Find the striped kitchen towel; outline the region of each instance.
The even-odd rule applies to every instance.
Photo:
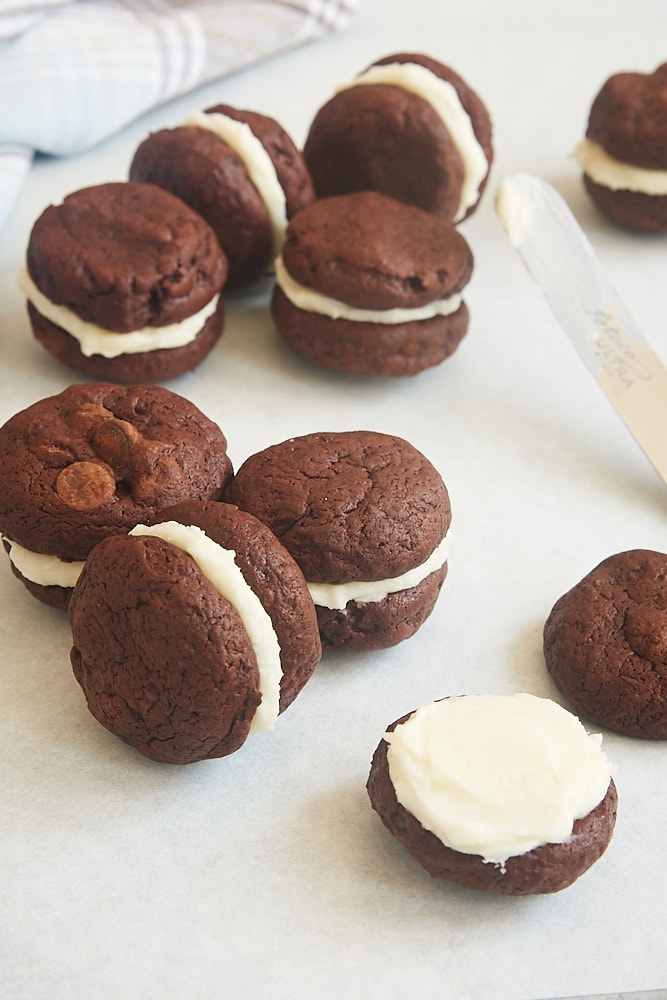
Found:
[[[0,226],[36,153],[62,156],[76,154],[94,145],[151,108],[238,69],[347,25],[358,0],[0,0]]]

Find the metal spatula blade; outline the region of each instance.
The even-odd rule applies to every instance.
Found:
[[[530,274],[541,288],[554,315],[578,351],[590,371],[662,479],[667,483],[667,370],[648,344],[602,268],[591,246],[562,197],[546,182],[534,176],[519,174],[505,179],[499,187],[496,199],[496,209],[510,239]]]

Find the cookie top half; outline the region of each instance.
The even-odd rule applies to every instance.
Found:
[[[639,549],[614,554],[603,561],[556,602],[544,626],[544,652],[547,667],[556,684],[575,710],[594,722],[626,735],[667,740],[667,554]]]
[[[370,431],[316,433],[294,438],[255,454],[242,464],[227,490],[227,499],[253,514],[269,526],[295,558],[309,583],[378,580],[396,577],[425,562],[444,537],[452,519],[448,492],[440,475],[427,458],[407,441],[396,436]]]
[[[667,63],[663,63],[653,73],[627,72],[615,74],[606,81],[591,106],[586,137],[597,143],[610,155],[623,162],[650,169],[667,170]]]
[[[458,293],[470,279],[474,259],[467,242],[454,227],[433,215],[377,192],[367,191],[319,199],[301,211],[290,223],[281,259],[290,277],[299,284],[353,307],[372,310],[407,309],[416,308]]]
[[[49,206],[35,222],[29,240],[27,259],[28,273],[40,292],[54,304],[66,306],[82,320],[122,334],[149,326],[174,324],[201,310],[224,286],[227,274],[227,261],[210,226],[179,198],[153,185],[130,182],[112,182],[82,189],[67,196],[61,204]]]
[[[232,473],[226,439],[219,427],[188,400],[164,388],[152,386],[123,387],[106,383],[71,385],[60,394],[40,400],[9,419],[0,429],[0,532],[29,550],[73,560],[85,559],[92,546],[110,533],[124,532],[165,506],[188,498],[219,499]]]

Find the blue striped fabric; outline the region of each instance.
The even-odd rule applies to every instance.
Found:
[[[0,0],[0,224],[12,203],[35,152],[61,156],[74,154],[89,148],[145,112],[170,99],[274,53],[346,26],[357,0]]]

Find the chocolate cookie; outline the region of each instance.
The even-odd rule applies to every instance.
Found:
[[[423,54],[399,53],[382,58],[333,96],[317,113],[311,125],[304,146],[304,155],[319,197],[372,189],[419,207],[450,222],[460,222],[475,210],[486,184],[493,157],[491,119],[481,99],[453,69]]]
[[[471,275],[474,260],[468,244],[454,227],[433,215],[373,191],[320,199],[300,212],[290,223],[281,257],[276,262],[276,284],[270,308],[281,338],[306,359],[327,368],[350,374],[377,376],[412,376],[443,361],[454,352],[468,329],[469,312],[461,294]]]
[[[608,557],[556,602],[544,626],[544,653],[547,667],[557,686],[575,710],[596,723],[623,734],[651,739],[667,739],[667,554],[648,550],[629,550]]]
[[[155,183],[172,192],[202,215],[212,227],[229,260],[228,289],[248,284],[261,276],[280,249],[287,221],[315,198],[312,182],[302,155],[280,124],[269,116],[220,104],[194,114],[180,127],[156,131],[143,141],[134,154],[129,175],[132,180]]]
[[[370,431],[313,433],[285,441],[253,455],[242,464],[226,492],[227,499],[267,523],[302,569],[315,604],[323,645],[349,651],[378,649],[396,644],[414,634],[432,611],[447,573],[447,533],[451,519],[450,497],[438,472],[418,450],[402,438]]]
[[[127,535],[107,538],[91,552],[68,607],[73,639],[71,663],[92,715],[111,732],[153,760],[179,765],[227,755],[240,748],[251,732],[270,730],[310,677],[322,653],[313,605],[302,575],[293,559],[264,524],[229,504],[190,501],[163,510],[150,526],[138,526]]]
[[[48,207],[33,225],[27,252],[27,270],[22,279],[34,335],[60,363],[102,380],[126,383],[154,382],[170,379],[196,367],[222,335],[224,314],[221,293],[227,274],[227,262],[211,228],[198,214],[173,195],[151,184],[109,183],[83,189],[67,196],[62,204]]]
[[[449,698],[409,714],[389,726],[373,757],[367,788],[372,805],[389,831],[432,877],[446,879],[467,888],[517,895],[557,892],[569,886],[598,860],[610,842],[616,820],[617,792],[598,737],[589,736],[577,720],[554,702],[524,694],[512,696],[472,696]]]
[[[95,544],[108,535],[124,533],[166,505],[186,499],[219,499],[233,472],[222,430],[184,398],[164,388],[147,386],[125,387],[109,384],[72,385],[58,395],[42,399],[10,418],[0,429],[0,530],[15,574],[35,597],[56,607],[65,608],[84,561]]]
[[[667,62],[651,73],[623,72],[611,76],[598,93],[591,107],[585,139],[575,151],[575,156],[584,171],[584,185],[595,204],[612,221],[624,227],[647,232],[667,232]]]

